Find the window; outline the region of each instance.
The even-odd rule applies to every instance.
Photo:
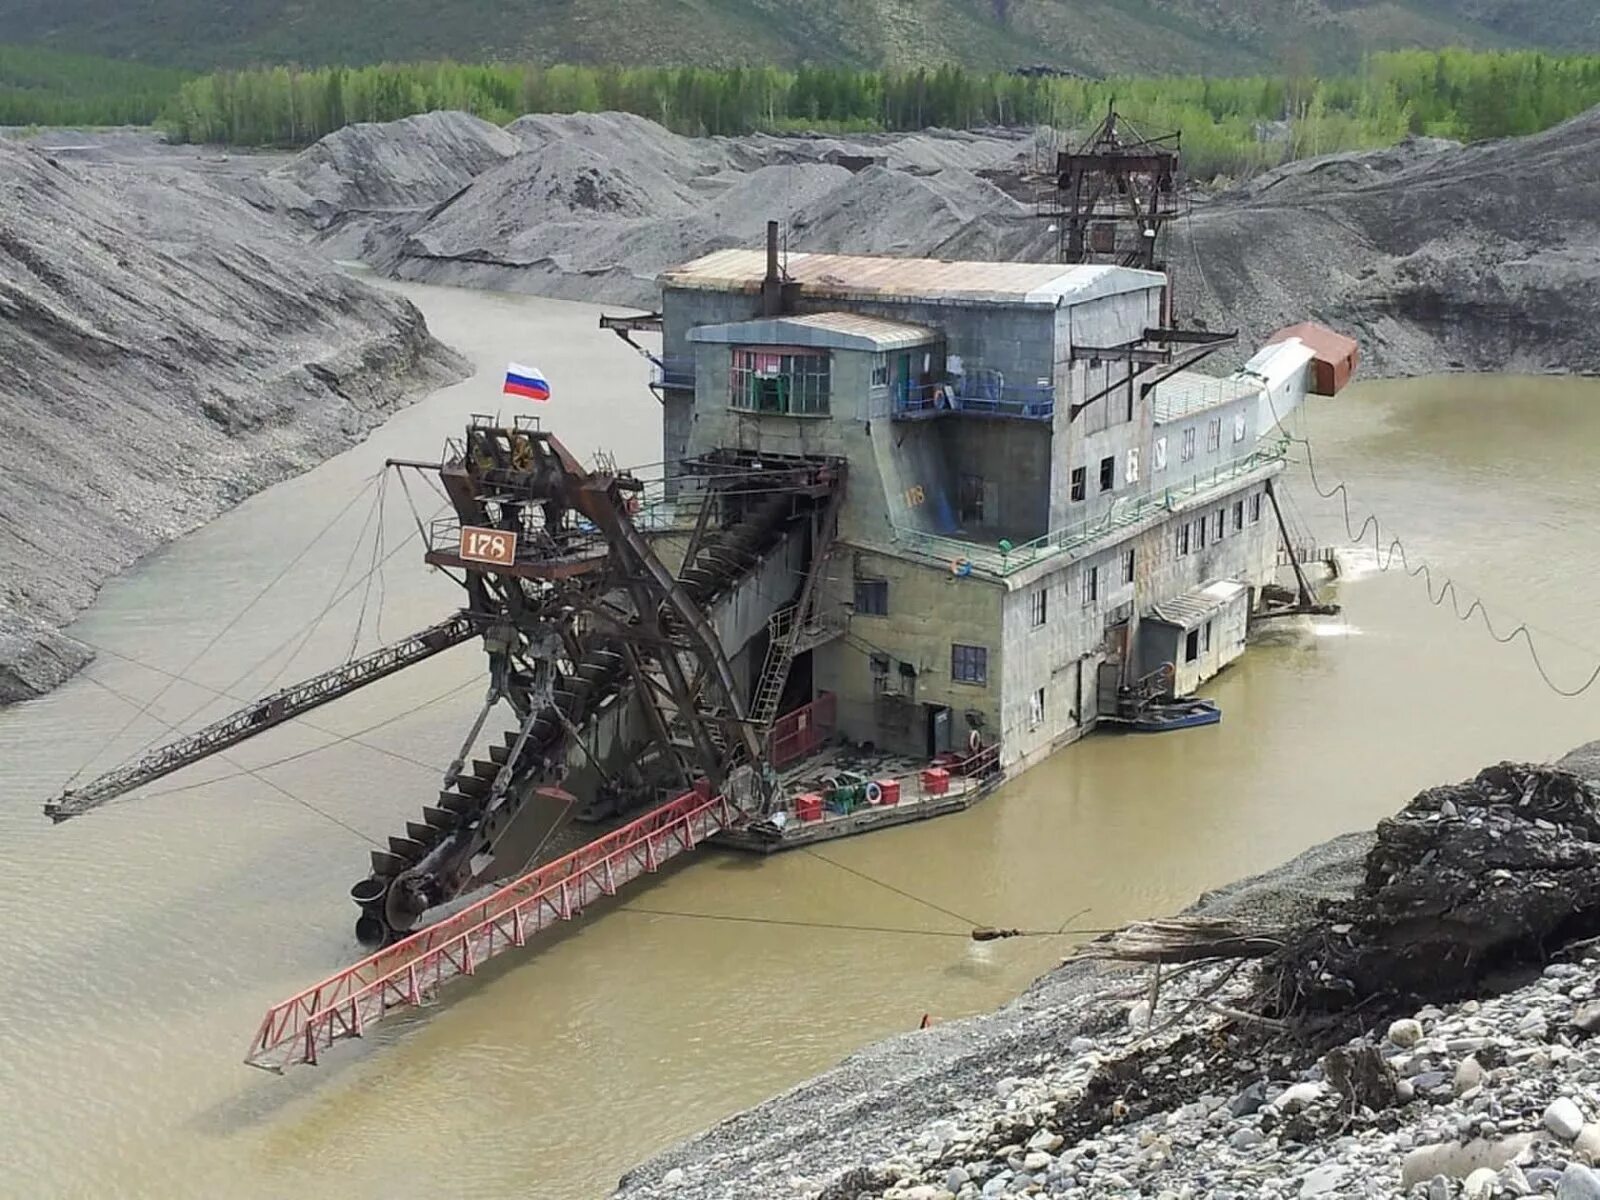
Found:
[[[1086,498],[1086,467],[1073,468],[1071,475],[1071,500],[1075,502],[1082,501]]]
[[[1185,662],[1195,662],[1199,656],[1199,630],[1189,630],[1186,636],[1185,643]]]
[[[734,350],[730,377],[732,407],[755,412],[800,415],[826,415],[829,411],[831,380],[831,359],[827,351],[801,349],[761,350],[739,348]]]
[[[1224,510],[1220,508],[1213,514],[1213,530],[1212,537],[1213,541],[1219,541],[1223,540],[1225,531],[1225,523],[1226,515]]]
[[[1125,463],[1125,481],[1130,484],[1137,482],[1139,478],[1139,451],[1136,447],[1127,451]]]
[[[1194,522],[1196,548],[1203,550],[1207,543],[1207,519],[1203,516]]]
[[[1032,627],[1040,627],[1046,624],[1048,592],[1047,587],[1041,586],[1030,595],[1030,623]]]
[[[1092,566],[1085,569],[1083,576],[1083,607],[1089,607],[1094,605],[1098,598],[1098,567]]]
[[[986,685],[987,679],[987,651],[986,647],[952,644],[952,680],[959,682]]]
[[[1211,650],[1212,625],[1212,621],[1207,621],[1202,630],[1202,648],[1206,651]]]
[[[1219,449],[1221,444],[1221,436],[1222,422],[1221,418],[1215,418],[1208,423],[1207,451],[1215,451]]]
[[[1135,550],[1131,548],[1124,552],[1122,556],[1123,576],[1123,582],[1128,585],[1135,581],[1136,562]]]
[[[1113,490],[1115,478],[1115,457],[1111,456],[1102,459],[1100,465],[1100,492]]]
[[[1043,723],[1045,715],[1045,689],[1041,688],[1034,692],[1030,698],[1030,729]]]
[[[1258,522],[1261,517],[1261,493],[1258,492],[1251,495],[1250,500],[1250,519],[1252,523]]]
[[[1234,503],[1233,508],[1233,527],[1235,532],[1242,531],[1244,524],[1244,503],[1242,499]]]
[[[1181,453],[1181,462],[1189,462],[1195,457],[1196,431],[1194,426],[1184,429]]]
[[[881,580],[856,580],[855,585],[855,600],[854,611],[858,615],[884,616],[888,614],[888,582]]]
[[[874,692],[881,693],[888,690],[888,684],[890,660],[887,655],[879,653],[872,653],[869,660]]]
[[[872,361],[871,386],[875,388],[887,387],[889,382],[889,368],[887,356],[883,354],[875,354]]]
[[[1153,472],[1159,472],[1165,470],[1167,465],[1167,440],[1164,436],[1155,440],[1153,450],[1152,468]]]
[[[1245,412],[1241,411],[1235,414],[1233,429],[1233,441],[1237,443],[1242,441],[1246,438],[1247,422]]]
[[[1176,531],[1177,556],[1181,557],[1186,556],[1190,553],[1191,531],[1188,523],[1184,523]]]
[[[964,523],[984,524],[985,481],[983,477],[964,473],[960,478],[958,495],[959,503],[959,519]]]

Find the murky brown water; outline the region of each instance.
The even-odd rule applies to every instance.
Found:
[[[706,854],[627,899],[633,908],[915,928],[926,935],[840,932],[615,911],[576,925],[566,937],[448,993],[448,1002],[284,1080],[254,1073],[239,1062],[263,1008],[354,957],[347,885],[362,872],[364,841],[394,831],[432,790],[477,702],[479,654],[466,646],[150,789],[154,794],[52,830],[37,807],[96,746],[104,768],[162,731],[146,717],[116,738],[137,699],[178,724],[222,711],[205,687],[247,694],[338,660],[348,648],[360,594],[335,610],[292,665],[280,654],[240,679],[333,594],[368,504],[358,503],[316,552],[194,659],[390,454],[428,456],[472,411],[497,408],[496,374],[508,359],[538,362],[557,385],[548,423],[583,454],[604,444],[623,462],[657,459],[656,404],[643,387],[644,365],[578,305],[409,287],[442,337],[469,352],[486,374],[402,414],[363,447],[253,500],[110,586],[76,631],[106,651],[85,676],[44,700],[0,713],[0,897],[12,981],[0,1011],[0,1191],[10,1196],[582,1197],[603,1195],[624,1168],[665,1144],[826,1067],[870,1038],[999,1004],[1058,958],[1068,939],[971,944],[965,924],[1104,926],[1183,905],[1205,888],[1271,865],[1325,836],[1370,824],[1421,785],[1462,775],[1499,756],[1546,757],[1600,733],[1600,691],[1566,702],[1543,689],[1520,646],[1503,648],[1431,607],[1419,581],[1371,572],[1344,585],[1345,620],[1282,628],[1216,685],[1227,718],[1215,729],[1151,739],[1090,738],[965,814],[823,848],[827,857],[962,915],[948,918],[817,857],[796,854],[762,862]],[[1600,438],[1600,383],[1457,379],[1360,387],[1310,417],[1325,473],[1347,475],[1417,549],[1456,569],[1497,608],[1600,650],[1600,499],[1590,462]],[[456,590],[406,550],[386,570],[381,632],[388,638],[446,613]],[[1579,682],[1600,656],[1545,638],[1551,670]],[[1331,508],[1297,486],[1298,510],[1319,533],[1332,535]],[[384,521],[393,546],[411,525],[402,495],[392,487]]]

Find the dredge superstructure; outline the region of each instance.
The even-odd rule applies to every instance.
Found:
[[[648,478],[600,457],[587,467],[536,421],[475,418],[435,461],[389,464],[436,473],[449,512],[423,529],[426,559],[464,587],[465,604],[445,621],[241,709],[49,803],[60,821],[473,638],[486,655],[485,699],[437,791],[371,859],[351,890],[366,958],[268,1011],[247,1061],[277,1069],[323,1050],[709,839],[764,853],[965,808],[1009,773],[1042,760],[1103,723],[1134,720],[1153,703],[1189,694],[1243,652],[1247,625],[1275,594],[1273,578],[1286,553],[1299,574],[1295,548],[1274,491],[1284,465],[1279,423],[1309,395],[1338,393],[1356,367],[1356,346],[1319,326],[1282,330],[1230,376],[1191,369],[1237,335],[1183,327],[1173,319],[1169,276],[1136,263],[1104,224],[1103,189],[1127,199],[1139,214],[1139,264],[1151,259],[1174,168],[1164,146],[1121,144],[1113,121],[1083,154],[1062,161],[1061,189],[1074,197],[1070,264],[935,261],[781,252],[774,225],[765,251],[722,250],[662,276],[662,312],[601,322],[631,342],[641,332],[661,335],[652,385],[663,405],[664,469]],[[547,851],[570,820],[593,826],[597,837],[553,860]],[[1279,611],[1316,611],[1305,580]]]

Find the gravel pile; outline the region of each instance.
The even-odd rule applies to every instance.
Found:
[[[465,364],[430,336],[420,313],[406,301],[358,283],[285,231],[182,165],[82,160],[0,139],[0,654],[0,703],[30,697],[56,685],[89,658],[86,648],[57,632],[92,599],[99,584],[153,548],[194,528],[235,502],[348,446],[423,391],[464,374]]]
[[[396,277],[651,307],[658,301],[653,280],[662,269],[722,247],[757,244],[767,218],[784,220],[792,249],[1048,261],[1057,241],[1032,209],[1038,167],[1049,167],[1053,143],[1048,135],[945,131],[866,137],[685,138],[635,115],[604,113],[521,118],[502,132],[461,114],[439,114],[337,134],[277,172],[312,196],[248,192],[254,202],[289,213],[337,254],[357,254]],[[1219,366],[1235,365],[1273,331],[1309,316],[1359,337],[1369,372],[1401,376],[1447,370],[1600,371],[1600,342],[1588,335],[1600,311],[1600,174],[1594,166],[1600,109],[1534,137],[1467,147],[1425,138],[1365,154],[1340,154],[1288,165],[1197,205],[1173,227],[1169,251],[1181,312],[1242,334],[1238,351],[1217,356]]]

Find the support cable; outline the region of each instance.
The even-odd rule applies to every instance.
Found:
[[[1343,479],[1325,490],[1318,476],[1310,437],[1292,434],[1279,416],[1269,388],[1265,393],[1277,426],[1288,442],[1305,448],[1305,463],[1312,486],[1322,500],[1341,499],[1343,525],[1350,544],[1365,546],[1369,530],[1378,570],[1388,572],[1398,557],[1403,573],[1412,578],[1422,577],[1431,606],[1441,609],[1448,596],[1454,617],[1465,624],[1478,615],[1492,639],[1505,646],[1521,637],[1536,670],[1546,687],[1558,696],[1569,699],[1580,697],[1600,682],[1600,661],[1581,685],[1570,689],[1554,681],[1535,642],[1533,626],[1521,621],[1503,634],[1497,629],[1492,614],[1480,597],[1474,596],[1463,611],[1461,591],[1454,578],[1438,571],[1440,582],[1435,592],[1435,569],[1420,557],[1414,567],[1401,538],[1392,535],[1387,546],[1383,547],[1380,520],[1376,512],[1369,512],[1358,528],[1353,520],[1350,489]],[[1542,629],[1543,634],[1600,659],[1600,653]]]
[[[184,674],[195,665],[279,582],[289,573],[356,504],[376,482],[377,475],[368,478],[364,487],[349,499],[301,550],[240,610],[202,646],[200,650],[179,670]],[[139,705],[118,730],[103,745],[113,744],[170,689],[174,680],[170,679],[150,699]],[[79,765],[67,782],[69,788],[93,762],[92,756]]]

